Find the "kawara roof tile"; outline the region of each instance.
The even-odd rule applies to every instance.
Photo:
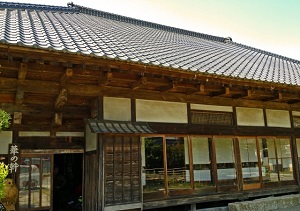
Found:
[[[231,38],[219,37],[162,25],[113,14],[84,7],[70,3],[67,7],[31,4],[0,2],[0,43],[52,50],[115,59],[142,63],[157,66],[173,68],[184,71],[189,71],[243,79],[293,85],[300,85],[300,61],[295,60],[251,47],[233,42]]]

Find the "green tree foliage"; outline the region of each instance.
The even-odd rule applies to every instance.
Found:
[[[0,109],[0,132],[4,129],[8,128],[10,125],[11,116],[6,112]]]
[[[4,185],[4,181],[8,174],[8,165],[5,165],[5,164],[1,162],[0,165],[0,200],[2,199],[3,195]]]

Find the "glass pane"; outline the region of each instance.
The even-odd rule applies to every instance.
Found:
[[[298,160],[298,164],[300,170],[300,138],[297,138],[296,141],[297,148]]]
[[[52,178],[51,171],[51,160],[50,155],[45,157],[21,158],[20,172],[19,181],[20,186],[19,197],[19,202],[20,208],[30,208],[51,207],[51,176]]]
[[[188,153],[188,149],[187,138],[179,137],[167,137],[166,139],[167,151],[167,166],[168,184],[169,189],[184,189],[191,188],[190,180],[189,167],[188,163],[189,158]]]
[[[291,152],[290,141],[289,139],[277,139],[276,142],[277,149],[278,163],[279,169],[280,181],[283,181],[294,180],[293,173],[293,169]]]
[[[30,163],[30,162],[29,158],[22,158],[21,161],[20,169],[19,182],[19,204],[20,208],[28,208],[29,193],[28,189],[30,188],[28,187],[29,181]]]
[[[258,160],[256,144],[256,139],[254,138],[240,138],[239,141],[241,157],[242,166],[243,184],[259,183],[259,173]]]
[[[211,157],[211,139],[207,138],[196,137],[192,137],[191,139],[192,143],[193,162],[194,176],[194,183],[195,189],[197,189],[209,186],[213,186],[215,185],[212,179]]]
[[[40,206],[40,171],[41,163],[40,165],[41,159],[39,158],[32,158],[31,173],[31,208],[41,207]]]
[[[42,205],[43,207],[50,206],[51,204],[51,161],[50,157],[43,157],[42,160],[42,185],[41,183],[42,189]]]
[[[164,191],[165,187],[164,182],[164,169],[163,146],[163,138],[161,137],[143,137],[142,140],[143,172],[143,180],[142,178],[143,185],[143,189],[144,193],[150,192],[163,191]]]
[[[264,183],[273,182],[277,182],[278,180],[278,169],[276,160],[275,145],[274,139],[270,138],[261,138],[263,139],[259,139],[259,141],[261,152],[261,164],[263,180]]]
[[[215,138],[216,157],[217,167],[218,180],[218,184],[223,185],[236,185],[237,183],[236,178],[237,180],[236,171],[235,159],[234,155],[233,140],[232,138]]]

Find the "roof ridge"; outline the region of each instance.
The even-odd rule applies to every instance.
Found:
[[[77,8],[68,6],[55,6],[49,5],[35,4],[27,3],[9,2],[1,2],[0,0],[0,8],[11,9],[24,9],[41,10],[59,11],[64,12],[79,12]]]
[[[174,27],[160,24],[152,22],[142,20],[129,17],[116,14],[99,10],[75,4],[71,2],[67,4],[69,5],[67,6],[75,8],[79,11],[78,12],[94,16],[101,17],[128,23],[137,25],[144,26],[157,29],[186,35],[190,36],[197,37],[214,41],[223,42],[225,42],[228,38],[210,35],[198,32],[188,30]]]
[[[273,56],[277,58],[287,60],[294,63],[300,64],[300,61],[295,59],[284,56],[268,51],[253,47],[239,43],[233,42],[235,44],[244,48],[255,51],[261,53],[271,56]]]

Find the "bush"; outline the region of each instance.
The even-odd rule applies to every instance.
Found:
[[[4,181],[8,174],[8,165],[5,165],[5,164],[1,162],[0,165],[0,200],[1,200],[3,196],[4,186]]]
[[[0,132],[4,129],[8,128],[10,125],[11,115],[6,112],[0,109]]]

